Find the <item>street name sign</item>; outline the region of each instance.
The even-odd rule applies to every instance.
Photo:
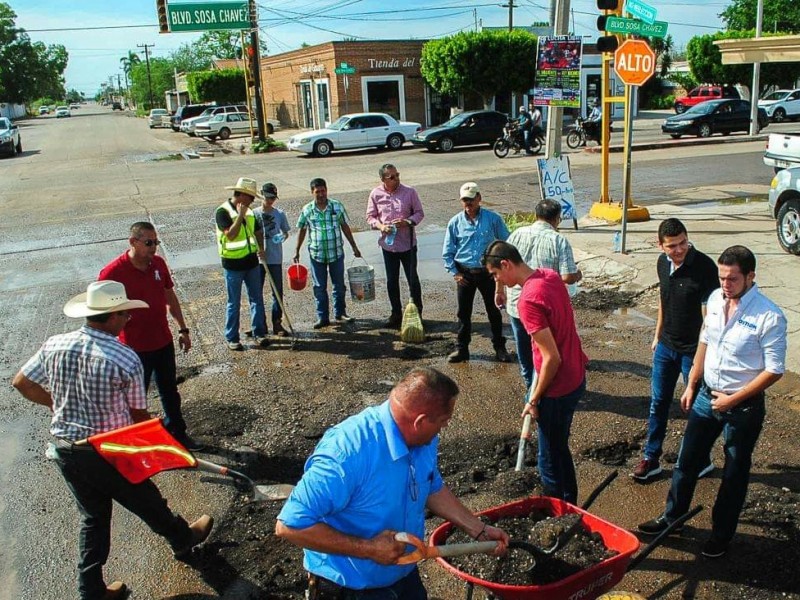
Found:
[[[167,5],[170,31],[175,32],[183,32],[217,30],[234,30],[251,29],[250,18],[247,2],[233,1],[222,1],[220,2],[201,2],[171,3]]]
[[[628,85],[639,86],[643,84],[655,73],[655,54],[645,41],[629,39],[619,46],[614,55],[614,69],[621,81]]]
[[[668,22],[656,21],[650,24],[640,20],[613,16],[608,16],[606,22],[605,30],[611,33],[632,34],[642,36],[655,37],[662,38],[666,36],[668,26]]]
[[[655,8],[645,3],[641,0],[626,0],[625,7],[625,11],[639,18],[649,24],[654,24],[657,12]]]
[[[334,74],[343,74],[347,75],[351,74],[355,74],[356,70],[355,67],[351,67],[345,62],[341,62],[339,67],[334,68]]]

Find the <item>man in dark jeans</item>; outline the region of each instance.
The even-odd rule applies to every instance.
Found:
[[[443,257],[445,268],[453,277],[456,283],[459,327],[456,350],[448,356],[448,362],[455,363],[470,360],[469,347],[471,339],[473,302],[477,290],[481,294],[490,324],[496,359],[501,362],[508,362],[510,358],[505,347],[506,340],[502,333],[502,315],[495,304],[495,282],[481,263],[484,251],[494,241],[508,239],[509,232],[502,218],[496,213],[480,207],[481,195],[477,182],[468,182],[461,186],[459,195],[464,209],[450,220],[446,229],[443,247]]]
[[[161,399],[165,427],[178,441],[191,451],[199,451],[204,447],[187,434],[187,427],[181,412],[181,397],[177,387],[175,346],[167,318],[167,310],[177,325],[179,346],[185,354],[192,346],[190,332],[186,325],[168,266],[162,257],[156,253],[160,243],[154,226],[149,222],[137,222],[130,227],[129,249],[104,267],[98,276],[98,280],[111,280],[123,283],[129,298],[146,301],[150,308],[134,312],[120,335],[120,340],[135,350],[144,366],[144,382],[147,389],[153,376]]]
[[[686,383],[693,362],[703,321],[705,304],[713,291],[719,287],[717,268],[713,260],[690,244],[684,224],[675,217],[661,222],[658,231],[659,248],[664,252],[657,258],[657,270],[659,281],[659,305],[655,334],[652,342],[653,360],[648,434],[643,457],[632,473],[633,478],[640,481],[646,481],[663,472],[659,461],[666,432],[669,411],[678,377],[682,374]],[[701,478],[714,469],[711,458],[700,472]]]
[[[394,165],[388,163],[381,166],[378,172],[382,184],[371,191],[369,196],[366,214],[367,222],[372,228],[380,231],[379,245],[382,251],[386,273],[387,289],[391,307],[391,313],[385,327],[398,330],[401,326],[403,309],[401,304],[399,279],[401,265],[408,281],[411,298],[421,315],[422,307],[421,287],[417,271],[417,246],[415,228],[425,217],[419,197],[415,189],[400,183],[400,175]]]

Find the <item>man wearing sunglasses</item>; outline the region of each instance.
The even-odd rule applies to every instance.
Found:
[[[459,326],[456,350],[448,356],[448,362],[455,363],[467,361],[470,357],[469,348],[472,330],[472,310],[476,290],[481,294],[490,324],[496,360],[507,363],[510,359],[505,347],[506,340],[503,334],[502,315],[495,304],[495,283],[482,264],[481,259],[487,247],[496,240],[506,240],[510,234],[501,216],[481,207],[481,195],[478,183],[468,182],[460,187],[460,200],[464,209],[449,221],[445,234],[443,249],[444,268],[452,275],[456,284]]]
[[[369,196],[366,215],[368,224],[382,233],[378,242],[382,250],[387,280],[387,290],[391,307],[391,313],[385,327],[392,329],[399,329],[402,322],[402,309],[399,280],[401,265],[408,281],[411,298],[421,315],[422,307],[421,287],[417,271],[417,248],[415,228],[425,217],[419,197],[415,189],[400,183],[400,175],[395,166],[391,164],[383,164],[378,171],[382,184],[374,189]]]
[[[168,311],[177,325],[179,346],[185,354],[192,346],[190,331],[186,325],[179,300],[174,290],[174,283],[165,260],[156,253],[160,244],[155,227],[149,222],[136,222],[130,227],[129,249],[105,266],[100,272],[97,280],[114,280],[123,284],[129,298],[146,302],[149,307],[132,312],[129,320],[120,334],[120,340],[132,348],[138,355],[144,367],[144,383],[147,390],[154,375],[164,414],[164,426],[178,441],[191,451],[199,451],[204,447],[187,434],[187,427],[181,412],[181,398],[176,381],[176,356],[172,333],[167,318]]]

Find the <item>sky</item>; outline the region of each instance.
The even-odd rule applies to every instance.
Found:
[[[398,0],[258,0],[261,37],[266,39],[270,55],[298,48],[305,42],[311,45],[350,37],[358,39],[427,39],[475,29],[476,21],[484,26],[503,27],[508,25],[508,0]],[[181,45],[196,40],[199,33],[158,34],[155,0],[0,0],[8,3],[17,15],[16,26],[25,29],[33,41],[64,45],[69,53],[69,63],[65,73],[67,89],[74,89],[93,97],[102,84],[119,76],[124,79],[119,59],[131,51],[144,52],[138,45],[151,44],[151,56],[166,56]],[[677,48],[683,47],[693,36],[712,33],[723,27],[718,15],[729,4],[729,0],[643,0],[658,10],[657,19],[667,22]],[[596,37],[596,0],[572,0],[570,23],[577,35],[585,36],[588,42]],[[549,0],[515,0],[514,25],[549,21]]]

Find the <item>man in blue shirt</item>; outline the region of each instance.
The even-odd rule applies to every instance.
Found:
[[[481,293],[490,324],[496,359],[501,362],[509,362],[509,356],[505,347],[506,340],[502,333],[502,316],[495,303],[495,282],[481,262],[485,249],[496,240],[505,241],[510,234],[500,215],[480,207],[481,197],[479,186],[474,182],[467,182],[460,188],[460,198],[464,209],[449,221],[445,235],[443,247],[444,267],[453,276],[457,286],[457,294],[459,330],[456,350],[448,356],[448,362],[455,363],[467,361],[470,357],[469,350],[472,327],[471,317],[476,289]]]
[[[425,509],[451,522],[476,539],[499,541],[495,554],[504,554],[509,538],[505,532],[484,523],[464,506],[443,483],[437,464],[438,434],[451,418],[459,389],[452,379],[434,369],[418,368],[409,372],[392,390],[387,401],[378,406],[368,408],[328,430],[305,465],[305,473],[278,516],[276,535],[304,548],[304,566],[309,573],[309,597],[315,600],[326,598],[359,598],[358,592],[370,590],[370,598],[402,598],[406,600],[425,600],[427,596],[415,565],[396,565],[396,560],[406,553],[406,544],[395,540],[396,532],[408,532],[420,538],[425,534]]]

